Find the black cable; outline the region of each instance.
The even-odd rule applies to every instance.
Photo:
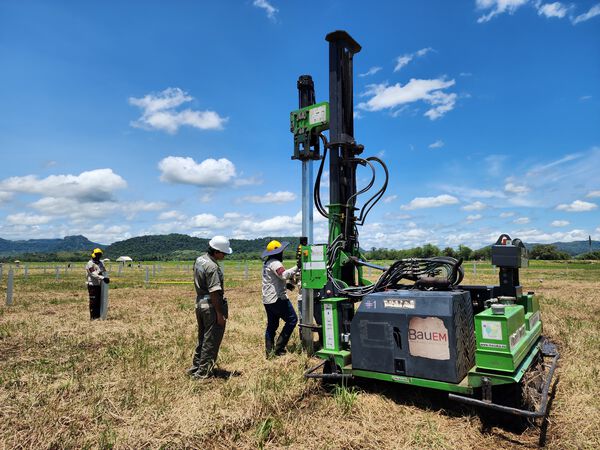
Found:
[[[320,194],[320,183],[325,161],[326,159],[328,149],[328,145],[326,137],[322,133],[318,136],[323,140],[324,149],[323,156],[319,168],[315,182],[313,195],[315,206],[317,210],[324,218],[329,219],[329,215],[323,206],[321,201]]]
[[[374,284],[367,286],[360,286],[348,287],[342,286],[338,280],[333,279],[328,266],[328,275],[330,280],[339,292],[350,297],[362,297],[371,293],[384,291],[388,289],[398,289],[401,280],[409,280],[416,284],[421,279],[428,277],[438,277],[441,273],[443,269],[446,273],[445,278],[449,287],[458,285],[464,277],[464,270],[461,265],[462,258],[458,260],[450,257],[441,256],[429,258],[412,258],[395,261],[379,278]],[[445,280],[441,276],[440,279]]]
[[[363,206],[358,217],[357,224],[362,226],[364,223],[369,212],[378,202],[383,196],[387,188],[388,183],[389,179],[389,173],[387,167],[384,162],[380,159],[376,157],[370,157],[366,159],[369,161],[376,161],[381,165],[384,170],[385,174],[385,180],[382,186]]]

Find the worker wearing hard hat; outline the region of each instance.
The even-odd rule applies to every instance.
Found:
[[[97,248],[92,251],[91,258],[86,265],[87,284],[89,296],[89,301],[90,319],[95,320],[100,318],[101,306],[101,286],[102,282],[109,284],[109,279],[104,265],[100,258],[102,257],[103,253],[100,248]]]
[[[262,299],[267,316],[267,324],[265,334],[265,347],[267,357],[284,354],[286,346],[298,321],[296,313],[286,293],[286,281],[292,279],[299,269],[295,266],[287,271],[282,263],[283,253],[289,243],[271,240],[262,255],[265,260],[262,273]],[[286,322],[275,343],[275,335],[278,328],[280,319]]]
[[[202,379],[219,375],[219,371],[215,371],[215,364],[223,337],[228,316],[228,306],[224,294],[224,285],[223,272],[217,262],[223,260],[225,256],[232,253],[229,240],[223,236],[215,236],[209,242],[209,247],[207,252],[196,259],[194,266],[194,281],[196,293],[196,307],[195,311],[198,325],[198,341],[193,358],[192,368],[188,369],[188,374],[195,378]]]

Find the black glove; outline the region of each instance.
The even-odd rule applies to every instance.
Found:
[[[109,284],[110,280],[108,277],[104,277],[103,280],[106,284]]]

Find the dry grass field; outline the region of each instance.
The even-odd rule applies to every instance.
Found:
[[[279,359],[265,360],[263,353],[264,312],[261,304],[258,265],[250,266],[247,278],[240,263],[228,262],[225,272],[230,315],[219,359],[219,367],[240,372],[229,379],[190,380],[185,374],[195,345],[194,286],[182,283],[191,279],[190,268],[165,264],[147,286],[144,282],[145,269],[125,268],[119,276],[114,266],[111,279],[109,320],[90,322],[83,272],[79,265],[56,280],[53,268],[44,274],[41,267],[31,267],[26,279],[21,268],[16,272],[14,306],[4,306],[7,272],[5,265],[0,292],[0,448],[282,448],[337,449],[428,448],[443,449],[470,448],[534,448],[538,446],[539,429],[516,433],[500,428],[484,431],[475,410],[449,402],[443,393],[394,385],[361,383],[344,388],[328,387],[302,377],[305,369],[316,362],[302,354],[295,335],[292,351]],[[560,378],[550,414],[545,447],[552,449],[600,449],[600,264],[535,263],[521,274],[522,285],[540,295],[546,334],[560,346],[561,358],[558,373]],[[466,283],[492,284],[496,279],[490,265],[479,264],[476,275],[468,262]]]

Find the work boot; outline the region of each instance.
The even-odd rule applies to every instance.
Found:
[[[285,348],[290,338],[290,335],[284,335],[282,332],[279,336],[275,345],[275,355],[278,356],[285,354],[287,352]]]
[[[274,339],[270,339],[266,337],[265,337],[265,345],[266,357],[269,358],[273,356]]]

